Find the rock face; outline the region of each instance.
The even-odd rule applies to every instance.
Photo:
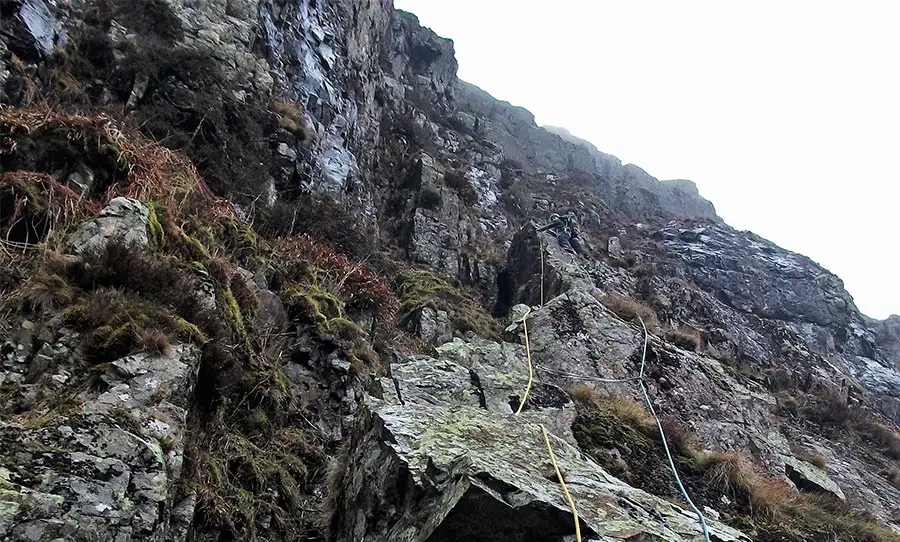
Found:
[[[480,135],[499,144],[505,157],[524,165],[531,171],[558,172],[570,169],[600,176],[597,187],[610,204],[632,219],[656,215],[668,215],[680,218],[707,218],[718,220],[714,207],[709,201],[700,198],[693,183],[683,181],[662,183],[634,165],[623,165],[618,158],[598,151],[593,145],[558,129],[546,129],[537,126],[531,113],[524,109],[497,100],[474,85],[460,81],[457,92],[461,106],[482,119]]]
[[[449,360],[412,359],[391,368],[400,395],[393,404],[371,399],[358,417],[359,425],[350,444],[348,464],[356,466],[341,480],[336,538],[342,540],[459,540],[494,541],[501,532],[504,540],[562,540],[575,534],[573,519],[552,470],[539,424],[564,412],[565,404],[549,402],[540,408],[527,410],[520,418],[509,415],[509,405],[483,399],[480,407],[477,396],[492,397],[498,384],[512,394],[521,391],[527,379],[522,365],[500,355],[504,347],[457,342],[442,349],[444,354],[474,362],[469,370]],[[701,530],[695,515],[621,482],[590,461],[565,439],[551,434],[550,439],[560,469],[565,473],[567,487],[580,508],[581,531],[586,540],[617,540],[636,537],[662,541],[694,540]],[[711,536],[724,541],[751,540],[740,532],[718,524],[710,525]],[[403,487],[402,493],[389,489]]]
[[[543,423],[579,511],[584,540],[700,540],[694,513],[623,481],[600,466],[594,450],[581,450],[573,429],[578,393],[641,400],[637,383],[645,344],[639,315],[651,330],[642,377],[661,417],[690,433],[700,452],[740,454],[794,492],[816,492],[866,511],[887,527],[899,531],[896,462],[900,448],[900,318],[873,321],[860,314],[839,278],[805,257],[725,225],[689,179],[661,181],[559,128],[536,126],[533,115],[458,79],[453,43],[422,27],[414,15],[393,9],[391,0],[278,1],[92,0],[0,0],[0,232],[11,230],[21,208],[52,243],[16,248],[46,265],[30,277],[13,251],[3,248],[0,304],[16,318],[0,317],[0,540],[64,540],[316,540],[573,540],[574,524],[542,441]],[[112,243],[123,243],[164,271],[147,281],[141,268],[124,279],[76,265]],[[227,423],[198,418],[224,410],[245,432],[212,476],[191,468],[190,450],[228,439],[208,437]],[[158,185],[182,190],[183,176],[168,169],[179,157],[148,142],[159,140],[191,158],[204,179],[190,195],[211,199],[177,199],[191,213],[173,218]],[[577,256],[563,250],[553,235],[537,231],[553,213],[576,212],[585,250]],[[177,307],[221,335],[217,340],[180,316],[167,323],[178,340],[152,347],[113,331],[149,332]],[[124,322],[73,325],[101,293],[127,303]],[[400,321],[352,312],[379,287],[392,291],[381,309],[399,306]],[[713,489],[697,498],[726,523],[736,496]],[[34,118],[62,117],[54,130],[11,122],[23,108]],[[713,522],[715,541],[745,541],[755,535]],[[86,362],[100,330],[105,345],[131,350]],[[102,123],[111,143],[96,149],[79,133]],[[146,162],[122,145],[131,129],[142,130]],[[77,305],[63,275],[74,268],[87,296]],[[147,162],[161,167],[131,191],[119,192]],[[275,261],[297,234],[317,238],[301,250]],[[233,491],[214,507],[201,501],[222,485]],[[343,448],[327,484],[323,456]],[[318,255],[298,279],[283,268]],[[420,273],[431,277],[420,284],[397,284],[395,278]],[[823,461],[804,460],[797,447],[815,451]],[[146,202],[110,194],[149,194]],[[368,262],[378,272],[357,280]],[[227,393],[247,383],[240,401]],[[209,520],[224,509],[229,521]],[[54,197],[41,200],[37,183]],[[99,314],[117,308],[98,302]],[[287,535],[284,524],[304,525]]]
[[[828,281],[839,280],[802,257],[753,238],[745,245],[738,245],[739,235],[733,234],[735,245],[715,258],[711,248],[703,249],[693,243],[714,244],[711,237],[718,226],[708,226],[702,238],[689,233],[686,248],[663,232],[664,243],[643,248],[665,267],[669,257],[681,259],[690,249],[702,251],[705,265],[671,267],[699,282],[722,276],[718,285],[705,288],[687,287],[683,279],[628,282],[597,262],[577,260],[562,252],[549,235],[536,243],[527,227],[515,240],[509,255],[522,274],[513,276],[513,291],[531,292],[520,297],[534,302],[535,278],[543,258],[545,277],[557,277],[545,291],[555,296],[531,312],[528,324],[532,355],[539,378],[563,387],[596,379],[627,379],[639,373],[643,336],[639,325],[625,322],[597,300],[607,300],[606,292],[632,292],[647,288],[661,315],[685,322],[682,310],[691,307],[690,320],[709,329],[709,342],[720,341],[721,350],[732,349],[744,363],[767,376],[750,380],[735,372],[734,364],[712,357],[716,347],[697,353],[653,337],[648,347],[646,382],[661,411],[676,415],[713,449],[741,450],[805,490],[822,491],[866,502],[867,508],[888,518],[900,493],[870,469],[860,455],[837,443],[824,444],[827,455],[835,457],[828,473],[792,457],[790,441],[827,442],[808,434],[801,426],[785,433],[776,429],[779,418],[775,394],[784,386],[833,388],[849,378],[856,379],[877,402],[874,406],[888,416],[896,416],[898,373],[883,362],[855,354],[860,348],[881,355],[869,345],[875,340],[871,330],[849,336],[840,330],[853,330],[862,318],[855,310],[844,315],[845,320],[818,327],[832,338],[828,351],[803,332],[803,324],[752,314],[754,306],[773,306],[796,293],[759,286],[752,299],[756,305],[736,306],[707,292],[753,287],[753,280],[744,280],[744,273],[775,283],[790,280],[773,269],[763,270],[768,261],[755,255],[760,248],[795,262],[787,276],[804,277],[819,276],[824,285],[817,295],[809,294],[806,314],[841,314],[830,301],[837,295],[839,305],[849,298],[844,290],[828,290]],[[635,383],[593,384],[616,395],[638,397]],[[522,339],[523,326],[519,324],[509,328]],[[588,275],[600,288],[584,285]],[[730,281],[723,278],[733,272],[742,278]],[[740,330],[738,337],[725,330]],[[665,338],[664,327],[655,332]]]
[[[889,361],[893,363],[894,368],[900,368],[900,315],[893,315],[882,321],[867,320],[876,335],[876,341],[879,347]]]
[[[4,443],[0,455],[0,533],[8,540],[126,540],[153,537],[183,540],[190,525],[192,501],[175,502],[174,487],[182,475],[187,414],[199,364],[199,353],[195,347],[175,346],[169,355],[138,354],[114,361],[102,377],[110,389],[100,394],[85,393],[71,399],[72,405],[60,405],[40,419],[21,422],[0,421],[0,440]],[[67,382],[65,343],[58,343],[55,348],[60,364],[53,378],[61,391]]]
[[[739,310],[765,318],[783,320],[798,320],[821,326],[846,326],[854,313],[852,300],[846,293],[840,280],[805,257],[782,249],[758,237],[739,233],[722,226],[687,228],[674,225],[658,232],[664,247],[681,259],[680,268],[686,269],[689,279],[710,290],[718,292],[724,302]]]

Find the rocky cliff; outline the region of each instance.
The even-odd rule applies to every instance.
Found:
[[[453,46],[384,0],[0,0],[0,302],[0,537],[4,540],[345,540],[350,541],[575,540],[576,524],[582,540],[704,540],[699,511],[716,541],[900,541],[900,344],[896,316],[879,323],[861,315],[839,279],[807,258],[724,224],[690,180],[661,181],[558,128],[540,128],[527,110],[498,100],[457,77]],[[576,212],[586,250],[574,256],[534,227],[555,212]],[[686,502],[663,452],[666,443],[692,503]]]

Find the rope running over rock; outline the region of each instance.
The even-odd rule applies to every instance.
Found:
[[[670,468],[680,490],[686,501],[697,515],[703,532],[705,542],[710,542],[709,529],[704,515],[694,503],[683,484],[674,462],[661,421],[653,407],[647,388],[644,376],[649,338],[649,332],[643,319],[638,315],[643,330],[644,336],[641,365],[638,377],[619,379],[610,379],[594,378],[555,371],[539,366],[543,370],[565,377],[598,382],[613,383],[638,382],[646,405],[656,422]],[[559,482],[568,504],[572,512],[576,531],[576,541],[581,542],[580,525],[576,506],[566,486],[562,475],[558,467],[545,425],[539,424],[549,454]],[[527,385],[521,401],[515,415],[519,415],[523,409],[533,385],[534,367],[532,363],[529,337],[528,336],[526,319],[531,315],[530,307],[521,320],[523,325],[529,376]],[[539,233],[541,261],[541,308],[544,304],[544,255],[542,238]],[[574,263],[590,278],[590,274],[573,258]],[[593,300],[599,305],[599,301]]]

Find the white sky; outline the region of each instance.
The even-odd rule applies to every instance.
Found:
[[[455,41],[460,76],[499,98],[531,110],[539,124],[562,126],[627,163],[635,163],[659,179],[692,178],[731,226],[753,231],[787,248],[807,255],[842,278],[862,312],[878,319],[900,311],[900,286],[898,280],[900,233],[900,1],[756,0],[751,2],[644,0],[395,0],[396,7],[418,14],[422,24]]]

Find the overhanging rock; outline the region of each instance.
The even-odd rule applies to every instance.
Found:
[[[348,466],[334,524],[338,540],[410,542],[419,541],[495,541],[501,532],[505,541],[560,542],[575,533],[572,517],[553,471],[539,427],[533,416],[500,415],[469,406],[390,405],[373,399],[361,412],[349,452]],[[579,513],[584,540],[608,542],[626,540],[667,541],[702,541],[699,523],[693,514],[614,478],[568,443],[551,435],[552,445]],[[709,526],[714,540],[724,542],[750,540],[745,535],[720,523]]]
[[[585,541],[643,540],[648,541],[702,541],[699,522],[694,514],[624,483],[581,454],[570,431],[574,410],[567,394],[555,385],[535,381],[520,417],[513,414],[529,379],[522,345],[457,340],[436,348],[438,358],[415,356],[390,366],[391,377],[381,382],[383,400],[368,398],[358,413],[346,456],[347,469],[339,483],[333,522],[335,540],[362,542],[388,541],[395,542],[515,541],[562,542],[575,533],[573,519],[552,466],[540,426],[546,426],[560,468],[577,506]],[[715,541],[723,542],[750,540],[739,532],[719,524],[711,526]]]

